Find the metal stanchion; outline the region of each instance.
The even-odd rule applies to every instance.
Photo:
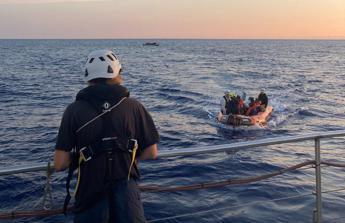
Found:
[[[322,208],[321,181],[321,171],[320,152],[320,138],[315,138],[315,165],[316,185],[316,192],[315,190],[316,198],[316,209],[314,213],[314,222],[319,223],[323,222],[322,221]]]

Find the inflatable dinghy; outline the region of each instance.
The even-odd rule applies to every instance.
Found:
[[[267,106],[264,112],[260,112],[256,115],[249,116],[243,115],[236,115],[232,114],[228,115],[224,115],[220,111],[217,116],[217,120],[221,123],[235,127],[240,126],[250,126],[257,125],[261,126],[266,124],[271,115],[273,110],[273,106]]]

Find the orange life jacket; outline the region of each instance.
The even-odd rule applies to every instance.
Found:
[[[243,115],[244,113],[244,102],[242,98],[240,98],[238,102],[238,110],[240,115]]]
[[[261,103],[260,101],[256,101],[253,103],[252,104],[248,109],[246,112],[246,114],[248,117],[251,113],[253,111],[259,107],[260,107]]]

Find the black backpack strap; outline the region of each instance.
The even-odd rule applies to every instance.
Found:
[[[114,194],[113,190],[115,183],[115,182],[112,177],[114,172],[113,168],[114,168],[113,162],[114,150],[109,149],[111,150],[106,151],[107,163],[107,171],[106,175],[107,179],[106,178],[107,183],[106,187],[108,199],[109,213],[108,211],[109,217],[108,223],[112,223],[115,218],[116,213],[112,210],[115,210],[115,205],[113,201]],[[102,133],[103,137],[107,136],[109,137],[113,131],[112,117],[111,112],[109,112],[102,117],[103,125]]]
[[[66,196],[63,207],[63,213],[66,217],[68,209],[68,205],[71,199],[70,190],[70,182],[73,176],[74,170],[78,168],[79,163],[78,162],[79,158],[78,154],[74,153],[72,153],[71,158],[71,163],[70,163],[68,171],[68,175],[66,179],[66,185],[65,183],[66,192]]]
[[[73,173],[74,172],[69,169],[68,171],[68,175],[66,181],[66,186],[65,184],[66,190],[66,195],[63,207],[63,213],[66,217],[67,215],[67,211],[68,205],[71,199],[71,196],[69,191],[70,185],[70,183]]]

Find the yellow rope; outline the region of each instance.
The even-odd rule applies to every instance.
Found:
[[[132,157],[131,164],[129,168],[128,177],[128,181],[130,180],[130,176],[131,170],[135,161],[137,149],[138,147],[138,145],[136,141],[133,149],[132,152]]]
[[[75,196],[77,193],[79,187],[80,181],[80,177],[81,173],[80,175],[81,170],[80,165],[83,160],[84,162],[83,156],[79,156],[79,162],[78,160],[79,165],[78,166],[78,170],[77,168],[78,172],[77,182],[73,195],[71,196]]]

